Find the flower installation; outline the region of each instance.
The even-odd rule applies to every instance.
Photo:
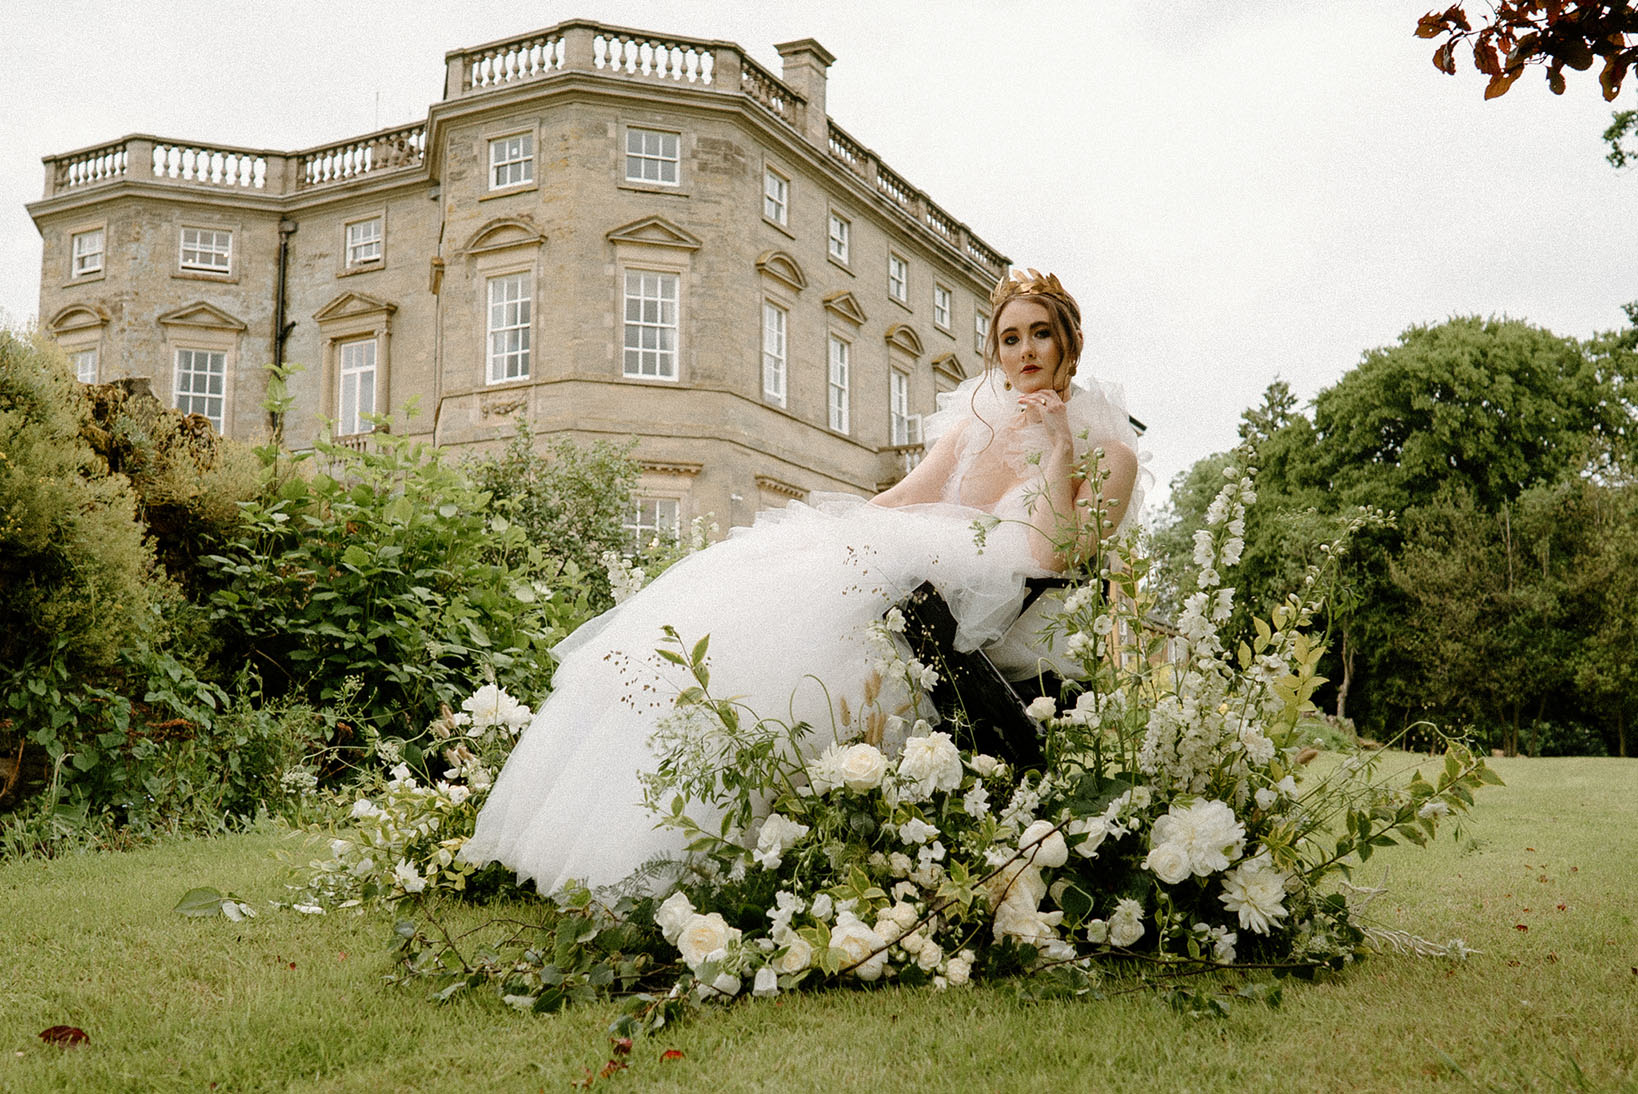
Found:
[[[896,609],[877,624],[866,698],[819,742],[810,728],[761,717],[709,692],[709,639],[678,636],[661,653],[695,678],[652,740],[661,762],[645,783],[657,821],[688,833],[690,856],[608,893],[569,889],[540,904],[538,922],[463,948],[442,931],[403,921],[400,980],[434,980],[440,997],[487,983],[514,1007],[543,1011],[613,993],[630,999],[622,1032],[656,1027],[690,1007],[836,984],[927,984],[938,990],[1012,977],[1036,994],[1098,993],[1111,974],[1259,968],[1306,975],[1388,949],[1465,955],[1461,942],[1436,944],[1372,926],[1349,897],[1348,872],[1395,841],[1425,842],[1485,784],[1500,782],[1479,757],[1454,740],[1431,779],[1416,771],[1391,786],[1378,753],[1338,761],[1300,738],[1323,647],[1307,631],[1320,608],[1317,570],[1232,650],[1218,632],[1233,611],[1234,590],[1221,582],[1242,553],[1245,507],[1255,499],[1250,471],[1231,467],[1195,543],[1199,577],[1171,636],[1146,627],[1146,564],[1123,539],[1066,596],[1047,633],[1075,670],[1059,692],[1028,704],[1046,762],[1028,770],[966,746],[971,734],[961,713],[939,720],[927,698],[939,673],[912,656]],[[399,765],[375,796],[352,805],[351,826],[312,867],[297,900],[312,907],[413,896],[419,903],[436,891],[465,889],[474,870],[456,857],[481,799],[529,711],[490,685],[435,725],[444,777],[424,787]]]

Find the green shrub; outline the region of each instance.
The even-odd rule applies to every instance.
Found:
[[[582,576],[589,601],[598,611],[613,604],[603,558],[606,552],[624,553],[631,546],[625,526],[639,469],[629,457],[636,441],[620,446],[601,441],[583,447],[566,438],[551,442],[544,453],[536,452],[532,432],[526,419],[518,417],[514,438],[498,453],[475,459],[467,465],[476,486],[490,494],[497,509],[525,530],[531,542],[538,544],[551,556],[573,564]]]
[[[154,571],[152,554],[135,515],[136,497],[124,478],[108,475],[80,433],[87,408],[60,350],[0,329],[0,689],[11,699],[20,683],[53,664],[75,674],[107,668],[149,628],[164,590]]]
[[[218,553],[204,558],[217,586],[204,601],[210,624],[223,639],[227,664],[243,663],[260,676],[271,694],[292,696],[320,707],[339,701],[358,680],[359,717],[375,732],[413,739],[444,704],[454,704],[489,674],[516,694],[539,696],[550,682],[549,647],[588,615],[577,566],[549,556],[519,525],[494,511],[490,496],[428,446],[379,433],[365,452],[320,444],[327,470],[309,476],[274,474],[269,495],[241,506],[243,524]]]

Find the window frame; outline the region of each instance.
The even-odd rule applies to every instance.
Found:
[[[828,211],[827,226],[827,256],[829,260],[845,268],[851,266],[851,219],[832,209]]]
[[[763,218],[783,229],[789,228],[790,197],[791,181],[788,175],[765,163],[763,185]],[[776,198],[770,192],[770,182],[777,182],[780,195]],[[774,210],[770,213],[770,204]]]
[[[621,268],[620,294],[620,352],[621,374],[624,379],[676,383],[680,381],[682,352],[682,274],[676,270],[633,265]],[[643,345],[640,331],[653,330],[659,332],[656,342],[664,342],[663,333],[670,330],[672,343],[669,349],[657,344],[652,347]],[[643,294],[643,278],[656,278],[661,292],[652,298]],[[659,318],[651,321],[643,317],[644,305],[652,301],[658,305]],[[644,371],[645,356],[654,354],[655,370],[652,374]],[[634,326],[639,333],[639,344],[632,346],[631,337]],[[634,320],[631,315],[633,301],[637,302],[640,315]],[[665,322],[665,307],[669,303],[672,311],[670,323]],[[638,281],[638,296],[632,296],[633,277]],[[632,368],[630,356],[637,353],[636,370]],[[663,291],[668,284],[671,289],[670,300],[666,298]],[[668,358],[670,367],[668,375],[663,366]]]
[[[917,443],[914,415],[910,412],[910,374],[901,369],[889,367],[889,442],[893,447]]]
[[[832,331],[827,339],[827,427],[833,431],[845,435],[850,435],[851,342]],[[840,379],[838,379],[838,366],[840,366]]]
[[[624,127],[622,138],[622,180],[629,185],[677,190],[682,184],[683,135],[681,131],[629,124]],[[632,152],[632,140],[635,135],[671,138],[674,155],[666,155],[663,146],[659,154],[651,154],[645,148],[637,152]],[[642,164],[654,163],[661,165],[659,179],[632,175],[633,159]],[[665,165],[670,165],[671,179],[664,178]]]
[[[105,273],[106,259],[106,230],[103,224],[69,232],[69,281],[91,280],[101,276]],[[79,241],[93,236],[97,238],[97,246],[95,251],[85,253],[95,255],[97,264],[93,267],[81,268],[80,261],[82,256],[79,250]]]
[[[910,269],[908,260],[896,252],[889,250],[888,257],[887,288],[889,298],[900,304],[908,306],[909,301]]]
[[[761,356],[762,366],[762,396],[765,401],[782,408],[788,407],[789,319],[789,309],[771,300],[763,299],[763,312]],[[770,339],[777,335],[777,352],[770,350]],[[770,322],[770,318],[776,314],[779,318],[776,332]],[[770,387],[770,377],[773,373],[777,375],[777,387]]]
[[[991,316],[981,308],[975,308],[974,317],[974,351],[983,357],[991,320]]]
[[[385,218],[382,212],[374,212],[364,216],[345,221],[342,227],[343,269],[350,272],[377,268],[384,265],[385,251]],[[371,224],[375,225],[376,230],[374,239],[356,243],[352,240],[354,229]],[[373,243],[375,250],[374,256],[355,260],[354,251],[359,247]]]
[[[485,315],[484,328],[485,384],[492,385],[527,381],[532,377],[534,297],[535,282],[533,269],[503,269],[487,275],[484,281]],[[524,289],[515,297],[498,301],[500,307],[516,306],[522,314],[511,315],[512,322],[497,325],[495,311],[497,304],[494,292],[500,283],[520,281]],[[520,331],[517,345],[496,352],[496,335]],[[507,357],[521,363],[515,374],[508,374],[510,367],[506,362]],[[497,360],[503,364],[497,374]]]
[[[186,345],[173,346],[172,407],[186,414],[199,413],[209,421],[219,434],[225,435],[225,423],[228,406],[228,353],[227,349]],[[198,392],[192,390],[184,391],[182,385],[184,354],[191,355],[187,372],[191,376],[205,376],[220,375],[220,390],[214,394],[208,391]],[[207,368],[202,371],[195,367],[193,356],[204,356],[207,360]],[[206,411],[195,410],[192,400],[206,399]],[[215,400],[219,403],[217,415],[208,414],[209,400]],[[220,358],[220,373],[211,367],[210,358]],[[191,404],[185,409],[182,402],[185,397]]]
[[[375,424],[365,420],[364,415],[377,415],[377,398],[381,368],[381,357],[379,340],[375,333],[338,340],[335,346],[336,374],[337,375],[335,436],[349,436],[370,433],[376,429]],[[347,406],[347,385],[349,377],[365,373],[369,376],[369,410],[356,405],[349,418]],[[348,365],[349,350],[366,345],[370,348],[368,365]],[[363,400],[354,398],[356,404],[361,404]]]
[[[681,539],[682,500],[678,497],[666,495],[650,495],[634,493],[631,497],[631,507],[628,511],[629,520],[622,520],[622,529],[631,535],[629,550],[634,554],[644,550],[647,544],[657,538],[662,530],[660,511],[663,506],[670,506],[669,532],[674,538],[674,542]],[[653,505],[655,518],[653,524],[645,523],[643,509],[645,505]]]
[[[202,274],[223,277],[231,277],[233,273],[234,245],[235,229],[217,225],[192,225],[184,224],[179,226],[178,270],[187,274]],[[212,246],[207,250],[202,246],[202,233],[208,233],[213,237],[226,236],[226,249],[219,249],[215,246],[216,238],[211,239]],[[205,264],[198,256],[207,255],[222,255],[223,265]],[[188,247],[189,232],[196,233],[193,248]],[[191,249],[196,258],[191,263],[187,257]]]
[[[77,382],[82,383],[97,383],[100,376],[100,348],[94,344],[89,346],[65,347],[65,352],[71,364],[74,368]],[[90,359],[90,373],[88,377],[82,367],[83,359],[88,355]]]
[[[535,132],[531,129],[521,129],[488,137],[486,143],[486,192],[493,193],[515,190],[533,186],[535,182]],[[524,142],[517,156],[496,160],[497,149],[512,141]],[[521,168],[521,178],[509,178],[506,182],[498,182],[498,170],[503,169]]]
[[[932,314],[934,325],[945,332],[951,331],[953,319],[953,290],[936,280],[933,287]]]

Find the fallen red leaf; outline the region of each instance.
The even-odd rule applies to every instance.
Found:
[[[1515,924],[1515,929],[1521,932],[1527,932],[1529,928],[1526,924]]]
[[[667,1061],[678,1060],[684,1058],[684,1054],[681,1050],[673,1049],[668,1049],[663,1053],[661,1059]],[[1638,968],[1633,971],[1638,972]]]
[[[615,1037],[610,1039],[613,1045],[613,1051],[618,1056],[625,1056],[631,1053],[633,1045],[632,1039],[628,1037]]]
[[[40,1032],[39,1037],[48,1044],[54,1044],[66,1047],[73,1047],[88,1042],[88,1036],[81,1028],[65,1025],[56,1025]]]
[[[620,1070],[625,1069],[628,1065],[624,1060],[614,1059],[610,1059],[600,1071],[599,1076],[603,1078],[607,1078]]]

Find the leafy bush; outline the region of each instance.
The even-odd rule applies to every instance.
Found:
[[[589,614],[578,568],[535,545],[521,525],[496,512],[489,494],[428,446],[381,434],[366,453],[321,443],[328,470],[309,475],[275,476],[269,495],[241,506],[243,524],[218,553],[204,558],[218,585],[205,601],[211,625],[224,638],[227,663],[245,663],[262,676],[270,692],[325,706],[343,697],[351,677],[366,682],[357,699],[360,719],[376,731],[410,736],[487,675],[521,694],[541,694],[551,677],[550,647]]]
[[[14,717],[30,717],[28,704],[16,702],[18,686],[50,664],[74,673],[105,668],[151,626],[164,586],[155,576],[152,553],[135,518],[135,496],[125,479],[108,475],[80,434],[86,408],[64,358],[56,348],[0,330],[0,692]]]
[[[476,485],[490,494],[497,509],[518,525],[551,556],[573,564],[583,577],[589,602],[600,610],[613,603],[603,558],[607,552],[623,553],[631,546],[624,526],[639,468],[629,457],[635,441],[621,447],[600,441],[583,448],[570,439],[558,439],[547,446],[545,455],[536,451],[528,420],[519,417],[515,436],[500,453],[476,459],[468,467]]]

